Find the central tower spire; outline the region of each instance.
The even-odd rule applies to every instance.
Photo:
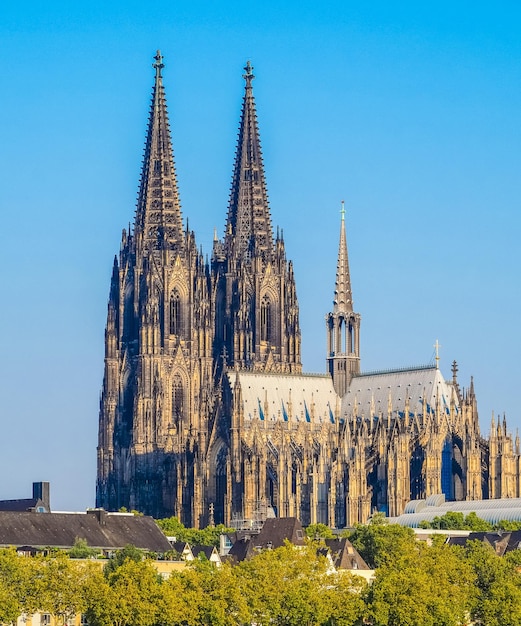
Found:
[[[254,251],[264,256],[272,255],[274,246],[270,212],[263,163],[255,103],[252,85],[254,77],[252,64],[248,61],[244,69],[245,88],[239,130],[238,142],[233,174],[226,229],[225,242],[228,255],[240,260],[250,256]]]
[[[138,247],[150,249],[175,248],[181,250],[184,244],[184,240],[181,211],[165,94],[162,77],[163,57],[158,49],[153,66],[156,71],[143,162],[135,222],[135,233]]]
[[[344,311],[345,312],[353,312],[351,285],[345,227],[345,204],[343,200],[341,203],[341,227],[339,248],[334,299],[334,312]]]
[[[339,395],[343,396],[347,390],[352,377],[360,371],[360,347],[359,343],[360,323],[361,318],[359,314],[354,312],[350,277],[347,245],[345,227],[345,205],[343,200],[341,206],[341,222],[340,237],[333,307],[333,311],[326,316],[327,330],[327,360],[328,370],[332,377],[335,389]]]

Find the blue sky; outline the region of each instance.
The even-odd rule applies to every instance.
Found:
[[[205,251],[210,252],[214,226],[223,233],[243,86],[242,69],[247,58],[254,64],[256,98],[273,222],[283,228],[288,256],[294,261],[300,307],[305,371],[322,372],[325,367],[325,316],[332,302],[338,242],[340,200],[346,199],[348,240],[355,307],[362,315],[362,369],[369,370],[426,363],[432,358],[435,339],[441,343],[441,369],[448,378],[452,359],[458,360],[460,385],[466,386],[474,375],[483,434],[488,434],[491,412],[505,412],[512,431],[521,424],[518,389],[521,379],[520,287],[521,7],[518,2],[325,2],[265,2],[252,5],[236,2],[50,2],[3,3],[0,9],[1,131],[0,170],[2,174],[0,253],[3,282],[0,333],[0,389],[1,393],[0,498],[29,497],[32,480],[51,480],[53,509],[81,510],[94,504],[98,406],[103,366],[103,337],[112,260],[119,247],[121,230],[133,219],[147,116],[153,79],[152,58],[159,47],[166,58],[164,71],[183,210]]]

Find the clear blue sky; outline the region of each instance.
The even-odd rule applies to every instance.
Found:
[[[474,374],[483,433],[488,435],[491,411],[506,412],[511,429],[521,426],[520,386],[521,380],[520,284],[521,12],[520,2],[324,2],[266,0],[260,3],[183,0],[147,2],[5,2],[0,9],[1,125],[0,169],[2,176],[0,247],[2,278],[0,386],[0,498],[29,497],[32,480],[51,480],[53,508],[81,510],[94,504],[98,406],[103,367],[103,337],[112,260],[119,247],[121,229],[133,219],[147,116],[153,79],[152,58],[159,47],[165,56],[165,76],[183,210],[205,251],[210,252],[214,226],[223,233],[243,86],[242,67],[251,58],[257,77],[254,84],[274,224],[283,228],[288,256],[294,261],[300,307],[305,371],[322,372],[325,367],[325,314],[330,310],[334,285],[341,199],[346,199],[348,238],[355,307],[362,315],[362,366],[364,370],[421,364],[431,360],[435,339],[440,340],[442,372],[449,378],[451,360],[457,359],[463,387]]]

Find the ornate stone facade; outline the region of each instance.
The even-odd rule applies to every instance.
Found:
[[[321,522],[340,527],[366,520],[376,508],[398,516],[408,501],[444,492],[448,499],[471,499],[521,496],[519,438],[514,443],[505,425],[493,425],[490,441],[480,436],[475,389],[459,390],[454,362],[452,381],[446,382],[437,365],[368,374],[360,373],[360,315],[354,312],[343,211],[333,309],[326,317],[328,373],[322,376],[301,373],[299,311],[292,263],[287,261],[282,234],[273,234],[252,85],[252,66],[245,66],[245,89],[224,240],[215,239],[210,264],[196,245],[195,234],[183,226],[162,76],[163,60],[159,51],[154,62],[155,78],[135,222],[131,232],[123,231],[120,253],[114,261],[107,315],[104,383],[100,403],[97,504],[113,511],[123,506],[158,517],[177,515],[185,524],[197,526],[236,519],[262,519],[269,515],[298,516],[304,524]]]

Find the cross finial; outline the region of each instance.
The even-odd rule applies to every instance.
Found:
[[[247,86],[251,86],[251,82],[254,77],[253,73],[253,69],[254,69],[250,61],[248,60],[244,68],[245,72],[244,76],[242,77],[246,80]]]
[[[344,221],[345,219],[345,214],[346,212],[345,207],[345,203],[343,199],[341,202],[341,211],[340,209],[341,216],[341,220]]]
[[[439,349],[441,346],[436,338],[436,341],[434,345],[435,351],[435,357],[436,365],[436,369],[439,369],[439,359],[440,361],[439,353]]]
[[[151,65],[156,69],[156,76],[157,78],[161,77],[161,72],[162,68],[164,68],[163,60],[163,56],[161,54],[160,50],[157,50],[156,56],[154,57],[155,61],[156,62]]]

